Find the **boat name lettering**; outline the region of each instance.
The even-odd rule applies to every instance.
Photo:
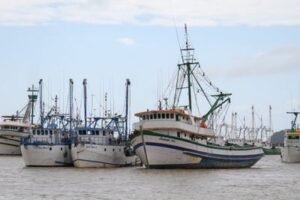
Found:
[[[163,137],[160,137],[159,139],[164,141],[173,142],[175,143],[175,141],[176,140]]]

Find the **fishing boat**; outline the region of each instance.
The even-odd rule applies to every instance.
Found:
[[[55,99],[55,104],[49,111],[45,117],[43,111],[44,113],[42,98],[42,79],[40,82],[40,125],[36,127],[32,128],[30,135],[26,138],[22,138],[21,143],[21,147],[22,157],[24,162],[26,166],[72,166],[71,149],[71,138],[73,137],[74,129],[72,114],[73,82],[70,78],[70,115],[58,113],[57,99],[57,95]]]
[[[181,63],[178,64],[178,70],[176,80],[174,99],[173,104],[169,106],[166,97],[164,109],[160,101],[157,109],[148,110],[134,114],[139,118],[139,121],[133,124],[134,133],[131,136],[131,142],[135,152],[146,168],[244,168],[253,166],[263,155],[262,147],[239,147],[231,145],[227,146],[215,141],[217,137],[214,130],[214,124],[217,114],[220,113],[222,107],[230,104],[230,93],[221,92],[208,78],[195,58],[193,49],[188,40],[187,29],[185,25],[185,32],[186,38],[185,47],[181,49]],[[197,98],[192,98],[192,95],[196,96],[199,92],[208,103],[208,109],[205,114],[199,115],[193,114],[192,107],[198,104]],[[215,94],[209,94],[206,92],[207,88],[212,88]],[[183,101],[188,102],[187,105],[179,105]],[[185,92],[186,96],[181,95]]]
[[[32,112],[34,108],[34,103],[38,97],[36,96],[34,88],[29,88],[28,91],[33,93],[29,95],[28,94],[29,100],[27,104],[21,111],[17,111],[16,115],[6,116],[2,116],[2,120],[0,123],[0,155],[21,155],[20,144],[21,138],[23,137],[27,137],[29,134],[31,127],[33,127],[33,121],[31,125],[30,121],[30,117]],[[24,116],[21,116],[21,112],[22,114],[24,110]]]
[[[84,106],[85,120],[84,127],[79,127],[76,129],[77,137],[72,145],[72,156],[74,167],[95,168],[117,167],[130,166],[135,165],[136,161],[136,156],[132,154],[132,151],[130,151],[129,145],[127,137],[128,111],[128,93],[130,82],[127,78],[126,85],[126,114],[125,118],[120,115],[99,117],[94,117],[88,124],[86,113],[87,108],[86,99],[86,83],[87,85],[86,78],[83,82],[84,88]]]
[[[286,130],[284,137],[284,147],[281,148],[281,158],[282,162],[291,163],[299,163],[300,161],[300,130],[296,125],[297,118],[300,112],[288,112],[288,114],[292,114],[294,115],[294,119],[291,124],[292,124],[291,129]]]
[[[0,124],[0,155],[21,155],[20,144],[20,138],[28,136],[31,125],[30,123],[27,123],[20,119],[16,116],[3,116],[3,120]]]
[[[265,146],[267,147],[263,147],[263,151],[265,155],[280,155],[281,153],[281,149],[279,147],[273,146],[269,147],[271,146]]]

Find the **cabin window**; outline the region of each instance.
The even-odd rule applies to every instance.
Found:
[[[181,138],[180,137],[180,132],[177,132],[177,137]]]
[[[96,131],[96,135],[99,135],[99,131]]]
[[[40,130],[37,130],[37,135],[40,135]]]
[[[113,149],[113,153],[115,150],[116,149]]]
[[[106,134],[105,130],[104,132],[103,130],[103,136],[107,135]]]
[[[288,139],[299,139],[299,136],[297,135],[290,135],[289,134]]]
[[[153,119],[153,115],[151,113],[150,118],[151,119]]]
[[[145,120],[147,118],[144,116],[142,116],[142,119]]]
[[[45,131],[45,135],[48,135],[48,131]]]
[[[165,119],[165,113],[162,113],[162,119]]]
[[[149,120],[149,115],[146,115],[146,119]]]
[[[34,136],[35,134],[35,130],[34,129],[32,133],[33,133]]]
[[[173,119],[174,118],[174,114],[170,114],[170,118]]]
[[[50,132],[50,135],[52,135],[52,130],[48,131]]]
[[[95,135],[95,132],[93,131],[90,132],[92,133],[90,134]]]
[[[106,148],[104,148],[104,151],[106,151]]]
[[[168,119],[170,118],[169,113],[166,114],[166,115],[167,120]]]
[[[154,114],[154,119],[158,118],[157,117],[157,114]]]
[[[176,121],[179,121],[179,117],[180,116],[176,115]]]
[[[157,115],[158,120],[159,119],[161,119],[161,114],[159,112]]]

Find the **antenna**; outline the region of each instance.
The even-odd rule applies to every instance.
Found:
[[[185,31],[186,43],[185,41],[186,46],[186,49],[189,49],[189,45],[188,36],[187,26],[185,23],[184,27]]]

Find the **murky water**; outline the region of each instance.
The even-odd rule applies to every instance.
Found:
[[[300,164],[282,164],[279,156],[266,156],[251,169],[209,170],[149,170],[142,168],[91,169],[61,168],[25,168],[21,157],[11,157],[5,156],[0,158],[0,199],[107,199],[134,199],[145,200],[162,199],[179,200],[188,199],[221,200],[225,199],[236,200],[251,200],[255,199],[270,200],[280,199],[285,200],[300,200]]]

